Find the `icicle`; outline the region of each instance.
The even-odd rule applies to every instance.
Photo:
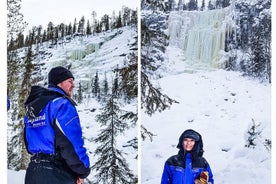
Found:
[[[219,61],[222,56],[221,54],[225,47],[225,36],[229,31],[229,27],[226,21],[225,22],[226,17],[225,15],[229,12],[227,8],[222,9],[213,10],[205,11],[180,11],[171,13],[169,19],[169,27],[170,45],[176,46],[180,48],[184,51],[184,59],[187,63],[196,64],[204,64],[213,67],[219,67]]]
[[[73,61],[78,60],[82,60],[85,56],[86,55],[85,51],[79,49],[77,50],[73,50],[71,56],[71,58]]]
[[[98,51],[99,47],[99,44],[90,43],[92,44],[88,44],[86,47],[86,51],[87,55]]]

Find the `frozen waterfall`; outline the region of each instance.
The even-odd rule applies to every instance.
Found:
[[[226,15],[230,12],[228,7],[223,9],[219,9],[206,11],[179,11],[171,12],[169,19],[169,27],[170,45],[178,47],[184,52],[184,61],[188,63],[195,64],[200,64],[209,66],[214,67],[220,67],[221,58],[224,51],[225,43],[225,39],[226,33],[230,30],[227,21]]]
[[[97,53],[99,49],[99,44],[97,43],[91,43],[87,45],[86,46],[86,47],[82,49],[76,49],[71,52],[71,59],[74,61],[78,60],[82,60],[87,55],[94,53],[97,54]]]

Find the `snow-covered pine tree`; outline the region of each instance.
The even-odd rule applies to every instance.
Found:
[[[18,118],[19,122],[17,125],[17,129],[18,135],[16,135],[11,139],[17,142],[19,146],[19,150],[13,150],[13,154],[16,154],[19,159],[17,164],[16,165],[16,169],[26,169],[28,165],[29,161],[29,156],[25,147],[24,138],[24,134],[23,129],[24,131],[24,125],[23,118],[25,114],[25,108],[24,103],[27,98],[28,95],[31,87],[31,75],[34,68],[34,67],[31,61],[33,56],[32,51],[32,47],[29,47],[27,53],[26,58],[22,67],[23,71],[22,81],[21,81],[18,101],[17,100],[18,105],[18,109],[17,120]],[[11,144],[14,142],[10,142],[7,144]],[[15,140],[18,139],[17,141]]]
[[[167,11],[174,11],[175,10],[175,6],[176,4],[175,0],[168,0],[168,1],[167,5],[168,3]],[[182,5],[183,5],[183,4],[182,3]]]
[[[25,28],[26,28],[27,24],[24,20],[23,22],[23,15],[20,11],[21,7],[21,0],[7,0],[7,36],[8,44],[10,43],[11,39],[15,39],[16,37],[19,33],[23,33]]]
[[[94,11],[92,11],[91,16],[92,16],[92,20],[91,24],[92,34],[95,35],[96,31],[97,19],[96,21],[97,13]]]
[[[118,69],[118,65],[115,71],[114,70],[115,74],[115,77],[113,81],[112,90],[112,94],[117,98],[119,98],[121,93],[120,94],[119,85],[119,78]]]
[[[85,32],[84,30],[85,30],[84,26],[85,28],[85,20],[84,16],[82,16],[78,24],[77,32],[83,36]]]
[[[168,45],[168,39],[167,35],[162,31],[167,29],[167,24],[168,16],[162,12],[154,13],[154,10],[150,13],[142,13],[141,24],[141,108],[144,108],[145,113],[151,116],[153,114],[157,111],[161,112],[162,111],[167,109],[174,103],[179,103],[162,92],[161,93],[161,89],[153,85],[151,81],[158,71],[164,60],[164,54],[166,50],[166,46]],[[141,136],[144,141],[148,136],[151,141],[154,135],[152,132],[142,125],[141,126]],[[145,3],[145,4],[141,6],[149,10],[149,6],[148,2],[141,1]]]
[[[257,1],[252,4],[245,1],[235,2],[234,21],[236,22],[236,26],[235,35],[231,35],[231,37],[227,39],[226,46],[226,51],[232,54],[231,55],[226,67],[231,70],[237,70],[241,72],[246,75],[259,78],[263,81],[271,81],[271,9],[271,0],[267,0],[263,1]],[[238,51],[241,54],[237,55]]]
[[[117,68],[120,79],[119,91],[121,93],[125,103],[128,103],[135,99],[137,103],[138,89],[138,52],[137,54],[138,46],[138,39],[139,38],[135,37],[135,41],[131,44],[131,48],[129,49],[134,50],[134,51],[128,54],[125,58],[124,62],[124,66],[119,69],[118,70]],[[125,120],[131,122],[130,126],[137,127],[138,115],[138,106],[136,106],[136,112],[129,111],[122,115],[122,120]],[[135,137],[127,142],[130,143],[125,147],[132,147],[137,153],[138,147],[137,137]],[[138,158],[138,156],[135,157]]]
[[[179,11],[183,10],[183,2],[184,1],[180,0],[178,2],[178,9]]]
[[[198,10],[198,5],[196,0],[190,0],[187,5],[189,11]]]
[[[76,20],[77,22],[76,17],[74,20],[72,34],[74,35],[76,33],[77,29],[77,25]]]
[[[261,3],[260,2],[258,8],[256,8],[258,13],[252,26],[252,33],[254,36],[252,39],[252,47],[254,58],[254,64],[252,68],[253,76],[260,78],[262,78],[271,82],[271,11],[269,10],[271,7],[271,1],[266,0]]]
[[[116,21],[116,25],[115,28],[121,28],[122,26],[122,22],[121,11],[120,11]]]
[[[167,39],[166,33],[162,32],[162,28],[161,19],[165,25],[167,17],[161,14],[148,14],[144,17],[142,17],[141,24],[142,33],[141,34],[141,68],[142,66],[141,73],[141,96],[142,94],[141,102],[142,108],[145,108],[145,112],[149,115],[151,115],[157,111],[162,111],[170,107],[174,103],[178,102],[169,97],[165,94],[163,94],[159,88],[154,86],[153,85],[150,80],[157,72],[158,68],[162,65],[162,61],[164,61],[164,53],[166,49],[167,43]],[[150,25],[156,24],[156,21],[160,23],[158,27],[152,26]]]
[[[205,10],[205,0],[202,0],[202,3],[200,9],[201,11]]]
[[[8,95],[11,101],[11,108],[8,113],[9,119],[13,122],[8,122],[7,153],[8,163],[7,165],[9,169],[20,170],[18,169],[24,168],[24,164],[22,164],[22,158],[27,158],[21,154],[25,154],[21,146],[22,146],[23,142],[22,135],[23,126],[21,122],[17,120],[18,114],[22,109],[15,105],[17,102],[18,86],[23,85],[19,81],[18,73],[22,66],[20,66],[21,60],[18,56],[18,50],[16,50],[21,43],[22,40],[20,39],[19,35],[22,35],[27,24],[23,19],[23,15],[20,11],[21,7],[21,0],[8,0],[7,3],[7,49],[7,68],[8,66],[7,87]]]
[[[260,138],[261,131],[259,129],[261,124],[256,124],[254,119],[252,119],[252,124],[247,132],[248,135],[245,136],[248,136],[246,142],[247,142],[245,146],[246,147],[251,148],[252,146],[253,150],[257,144],[256,141],[256,139]]]
[[[137,98],[138,90],[138,57],[137,52],[131,52],[126,58],[124,62],[125,62],[125,66],[119,69],[118,70],[121,80],[120,86],[120,90],[126,102],[128,102],[133,99],[135,99]],[[133,47],[137,47],[136,43],[135,46]]]
[[[86,33],[87,35],[91,35],[92,33],[92,29],[89,21],[88,19],[86,29]]]
[[[121,105],[119,105],[118,100],[114,94],[112,94],[101,110],[103,112],[96,116],[96,121],[100,124],[102,128],[96,139],[94,139],[95,143],[100,144],[95,151],[94,155],[98,158],[92,168],[96,173],[93,183],[98,184],[106,184],[104,183],[113,184],[130,184],[137,183],[137,176],[135,176],[129,168],[128,164],[126,160],[123,155],[124,155],[123,151],[118,149],[116,142],[117,136],[125,131],[129,127],[127,122],[122,120],[121,115],[124,114],[124,111],[120,109]]]
[[[20,120],[20,125],[22,129],[22,132],[20,132],[20,144],[22,149],[20,155],[21,153],[21,168],[19,169],[26,169],[28,165],[30,156],[29,155],[27,152],[24,141],[24,134],[23,130],[24,128],[24,124],[23,120],[25,113],[25,106],[24,104],[28,96],[31,89],[32,84],[32,80],[31,76],[34,69],[34,65],[32,64],[33,56],[32,47],[31,45],[28,49],[27,54],[25,61],[23,65],[23,70],[24,70],[23,74],[23,78],[20,89],[18,102],[19,108],[18,118],[16,118]]]
[[[93,80],[92,81],[92,93],[94,97],[98,97],[100,88],[99,83],[98,71],[97,71]]]
[[[81,84],[81,82],[79,82],[79,84],[77,92],[77,98],[76,98],[78,103],[82,103],[83,99],[83,88]]]
[[[16,50],[19,46],[21,42],[20,36],[24,31],[25,27],[26,28],[27,24],[23,19],[23,15],[20,11],[21,7],[21,1],[19,0],[8,0],[7,3],[7,56],[7,73],[8,71],[7,87],[10,94],[7,94],[11,97],[11,102],[13,101],[12,98],[14,96],[13,92],[14,92],[17,85],[18,79],[19,78],[17,74],[18,74],[20,59],[18,57],[18,51]],[[24,35],[23,38],[24,40]]]
[[[109,87],[107,78],[106,73],[105,71],[104,79],[102,83],[101,98],[102,101],[105,102],[107,100],[109,92]]]
[[[101,19],[101,26],[103,30],[101,31],[108,31],[110,29],[109,24],[110,26],[109,21],[110,18],[109,15],[105,14]]]

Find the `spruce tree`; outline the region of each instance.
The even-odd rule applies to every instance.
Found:
[[[72,30],[73,32],[72,28],[73,29],[71,24],[70,22],[67,30],[67,35],[72,35]]]
[[[178,10],[182,11],[183,9],[183,4],[182,0],[179,0],[178,3]]]
[[[26,100],[31,87],[31,76],[34,66],[32,63],[33,55],[32,51],[32,47],[29,47],[25,57],[24,62],[20,67],[24,74],[21,76],[22,80],[17,79],[17,83],[20,87],[11,88],[13,92],[17,91],[18,95],[18,98],[13,100],[17,104],[11,113],[12,123],[10,121],[8,131],[11,131],[12,135],[8,134],[8,141],[7,145],[8,149],[8,168],[17,170],[22,169],[26,169],[29,161],[29,156],[25,147],[24,138],[24,131],[23,133],[24,125],[23,118],[25,114],[24,102]]]
[[[120,91],[122,91],[123,94],[126,101],[128,101],[132,99],[136,99],[137,98],[138,90],[138,53],[136,52],[131,52],[125,60],[125,66],[119,69],[118,69],[121,80]],[[134,47],[137,47],[136,42]]]
[[[101,25],[103,26],[101,26],[103,30],[104,31],[108,31],[109,29],[109,17],[106,13],[101,19]]]
[[[158,16],[153,12],[152,14],[142,17],[141,22],[141,83],[140,81],[141,88],[141,108],[145,110],[143,111],[150,116],[158,111],[160,112],[165,110],[169,108],[173,103],[179,103],[162,92],[161,93],[161,89],[153,85],[151,78],[158,73],[158,69],[162,64],[164,60],[164,54],[166,50],[168,43],[168,38],[166,34],[162,31],[161,27],[166,25],[153,26],[157,21],[162,22],[159,20],[164,19],[165,21],[167,17],[162,15]],[[147,128],[141,125],[141,135],[144,140],[147,136],[151,139],[154,134],[150,132]]]
[[[102,101],[104,101],[105,102],[108,96],[109,92],[109,87],[106,75],[106,74],[105,72],[105,77],[103,83],[102,84],[102,88],[101,93],[102,99],[101,97]]]
[[[113,92],[101,110],[101,114],[96,116],[96,121],[100,124],[102,128],[94,142],[100,144],[95,151],[94,155],[98,158],[95,163],[92,167],[96,173],[94,183],[97,184],[105,183],[112,184],[130,184],[137,183],[137,176],[134,175],[130,169],[124,156],[123,151],[118,149],[117,143],[116,139],[118,135],[124,132],[128,127],[128,123],[122,120],[121,115],[125,112],[120,109],[120,105],[117,98]]]
[[[99,93],[99,83],[98,70],[95,75],[94,79],[92,83],[92,93],[94,97],[97,97]]]
[[[168,11],[174,11],[175,9],[175,4],[176,4],[175,0],[168,0]]]
[[[19,122],[18,118],[18,114],[20,110],[18,106],[18,98],[19,88],[22,84],[20,82],[19,77],[23,77],[18,75],[19,72],[22,67],[21,62],[21,58],[17,55],[19,55],[17,50],[15,50],[13,40],[17,40],[16,36],[22,34],[27,24],[23,19],[23,15],[20,11],[21,7],[21,0],[8,0],[7,3],[7,64],[7,88],[8,94],[7,94],[10,98],[11,104],[11,108],[8,113],[8,120],[7,154],[8,163],[7,164],[8,168],[18,170],[24,167],[22,163],[22,159],[23,157],[21,153],[22,147],[23,140],[21,136],[22,136],[22,122]],[[20,37],[20,42],[22,41]]]
[[[91,35],[92,33],[91,26],[89,22],[89,19],[87,22],[86,33],[87,35]]]
[[[123,7],[122,10],[123,8],[122,12],[123,10],[122,18],[123,26],[128,26],[130,23],[130,19],[131,15],[130,17],[131,11],[131,9],[127,7]]]
[[[31,89],[31,83],[32,85],[31,76],[34,69],[34,65],[32,64],[33,56],[32,48],[31,45],[28,49],[24,65],[23,66],[24,72],[22,78],[23,76],[23,79],[21,83],[21,87],[20,88],[18,101],[19,107],[18,120],[19,118],[20,122],[19,126],[21,126],[20,138],[19,142],[21,149],[21,153],[20,169],[26,169],[28,165],[29,160],[29,156],[25,147],[24,139],[23,124],[23,118],[25,114],[25,108],[24,104],[29,94],[29,92]]]
[[[141,49],[141,102],[142,108],[145,108],[145,113],[151,115],[157,111],[161,112],[162,111],[169,108],[173,103],[179,103],[162,93],[160,88],[155,87],[150,80],[150,76],[153,76],[158,69],[160,63],[157,63],[162,59],[162,55],[158,58],[152,57],[153,50],[157,53],[161,51],[161,52],[165,52],[166,42],[166,37],[163,33],[158,30],[152,30],[148,24],[142,18],[141,24],[141,28],[142,32],[141,39],[142,44]],[[159,45],[158,50],[156,47],[157,43]]]
[[[138,20],[137,11],[138,10],[134,11],[136,10],[132,10],[131,15],[131,20],[130,21],[131,25],[135,25],[136,26],[138,22],[137,18]]]
[[[27,24],[23,19],[24,16],[23,15],[20,11],[21,7],[21,0],[7,0],[7,41],[8,39],[7,43],[9,43],[11,39],[16,39],[16,37],[19,33],[23,33],[25,28],[26,28]]]
[[[83,90],[82,87],[81,82],[79,82],[79,86],[77,92],[78,92],[77,95],[77,101],[78,103],[82,103],[83,99],[83,92],[82,94]]]
[[[54,26],[52,22],[50,22],[48,23],[47,32],[47,41],[51,40],[53,43],[54,35]]]
[[[119,12],[119,15],[116,22],[116,27],[114,28],[121,28],[122,27],[122,23],[121,12]]]
[[[117,68],[115,71],[115,77],[113,83],[112,89],[112,93],[115,94],[116,97],[119,97],[120,92],[119,89],[119,78],[118,69],[118,65]]]
[[[76,19],[75,17],[74,21],[72,33],[74,35],[76,32],[77,30],[77,26]]]
[[[201,11],[205,10],[205,0],[202,0],[202,4],[200,9]]]
[[[97,23],[96,16],[97,18],[97,13],[94,11],[93,10],[91,14],[92,18],[92,23],[91,21],[92,25],[92,32],[94,36],[96,32]]]
[[[78,27],[77,32],[81,34],[82,35],[84,35],[84,31],[85,33],[84,28],[85,24],[85,20],[84,16],[82,16],[78,24]]]

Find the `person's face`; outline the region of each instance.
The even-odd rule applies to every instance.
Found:
[[[189,151],[191,151],[193,149],[195,142],[195,140],[190,138],[184,138],[183,142],[183,146],[184,150]]]
[[[64,90],[66,94],[70,97],[72,97],[73,92],[73,88],[75,87],[74,83],[74,79],[73,78],[69,78],[69,79],[63,81],[56,86],[58,86]]]

